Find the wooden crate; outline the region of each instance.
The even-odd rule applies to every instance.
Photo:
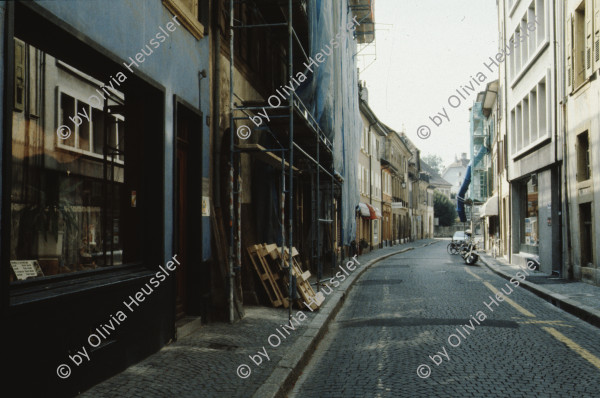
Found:
[[[311,275],[309,270],[303,272],[300,263],[296,257],[299,254],[295,247],[292,247],[292,274],[296,277],[297,289],[300,294],[300,296],[303,300],[302,305],[310,307],[311,310],[317,310],[322,304],[324,300],[324,297],[322,293],[316,294],[310,284],[309,279]],[[279,264],[281,264],[281,256],[282,252],[280,246],[275,250],[270,252],[271,258],[276,258]],[[288,267],[289,250],[288,248],[284,248],[284,266]]]
[[[274,272],[265,257],[269,254],[266,252],[265,245],[252,245],[247,248],[249,256],[265,290],[273,306],[276,307],[283,305],[284,308],[288,308],[289,304],[289,300],[282,292],[279,285],[280,279],[278,272]]]

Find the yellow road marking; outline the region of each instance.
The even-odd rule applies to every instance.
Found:
[[[575,327],[564,323],[564,321],[556,320],[547,321],[541,320],[529,320],[525,321],[517,321],[517,323],[522,324],[546,324],[564,327]]]
[[[474,277],[479,280],[482,280],[482,278],[477,275],[470,270],[466,267],[465,266],[465,271]]]
[[[600,359],[573,341],[571,340],[555,329],[550,327],[541,327],[546,331],[558,340],[566,345],[582,357],[591,363],[600,370]]]
[[[535,315],[524,308],[512,300],[508,298],[505,294],[502,293],[503,297],[503,301],[505,301],[512,306],[518,311],[522,313],[524,315],[530,317],[535,317]],[[499,293],[499,291],[492,285],[488,282],[484,281],[483,283],[495,294]]]

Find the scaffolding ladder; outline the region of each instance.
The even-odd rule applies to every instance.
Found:
[[[333,220],[319,219],[320,199],[320,174],[323,173],[331,179],[331,217],[334,218],[334,177],[333,156],[331,162],[331,171],[324,167],[320,158],[320,147],[323,146],[332,151],[333,145],[324,135],[315,119],[294,91],[288,96],[286,115],[274,115],[270,117],[288,118],[288,142],[286,147],[277,140],[280,148],[250,149],[236,149],[235,142],[236,120],[250,120],[250,112],[263,109],[253,105],[246,105],[242,99],[239,105],[234,100],[238,97],[235,92],[235,46],[236,32],[251,29],[260,29],[287,28],[287,77],[291,80],[294,76],[294,43],[298,46],[305,60],[309,58],[293,26],[294,3],[301,3],[301,0],[286,0],[274,1],[275,4],[282,6],[282,11],[287,7],[287,17],[283,11],[285,22],[269,22],[265,20],[255,24],[241,24],[242,18],[235,19],[235,4],[253,5],[257,9],[256,5],[253,1],[241,0],[229,0],[229,53],[230,81],[229,104],[230,108],[229,135],[229,225],[230,229],[228,261],[229,315],[230,322],[234,322],[234,303],[233,290],[235,274],[241,269],[241,203],[240,198],[241,182],[235,171],[241,152],[275,152],[281,154],[281,256],[282,266],[289,274],[289,299],[291,303],[295,296],[295,286],[292,268],[283,263],[285,246],[292,254],[294,219],[294,161],[295,149],[316,168],[316,188],[311,184],[314,201],[312,210],[311,245],[317,242],[317,247],[311,248],[311,260],[317,264],[317,290],[319,290],[322,277],[322,265],[319,253],[320,233],[319,224],[328,223],[332,224],[331,243],[335,241],[333,226]],[[316,132],[316,160],[294,141],[294,111],[301,115],[308,126]],[[335,248],[332,248],[332,269],[335,265]],[[285,214],[285,196],[287,194],[288,214]],[[292,307],[290,304],[288,316],[291,320]],[[287,234],[285,223],[287,216]],[[238,116],[241,112],[244,116]]]

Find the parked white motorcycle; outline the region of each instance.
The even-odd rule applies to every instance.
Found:
[[[479,258],[479,256],[477,250],[477,245],[475,242],[471,241],[469,243],[465,245],[464,249],[460,252],[464,260],[466,265],[472,265],[476,264]]]

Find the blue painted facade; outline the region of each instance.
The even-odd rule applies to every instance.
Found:
[[[5,201],[0,218],[2,227],[0,288],[1,296],[1,323],[11,325],[4,340],[13,342],[6,355],[15,363],[8,374],[21,396],[67,396],[76,394],[147,356],[175,338],[176,300],[176,278],[173,273],[141,303],[127,317],[91,356],[89,363],[78,365],[68,358],[84,345],[94,329],[110,321],[124,305],[129,296],[139,291],[157,271],[159,263],[164,267],[177,252],[176,210],[177,151],[176,126],[180,107],[190,111],[202,127],[202,136],[197,147],[188,154],[195,168],[186,170],[198,188],[197,195],[209,196],[210,132],[208,117],[211,111],[209,70],[210,64],[208,24],[203,38],[197,39],[181,24],[173,31],[165,31],[165,26],[175,17],[160,0],[92,0],[80,1],[59,0],[51,1],[13,2],[0,1],[0,89],[0,120],[3,138],[0,142],[2,197]],[[15,229],[13,215],[16,201],[10,197],[15,183],[19,161],[14,149],[13,120],[25,116],[15,110],[12,98],[13,79],[5,71],[13,67],[12,38],[11,23],[22,23],[33,15],[46,24],[42,27],[27,25],[28,38],[35,37],[44,45],[35,47],[58,61],[66,61],[53,53],[66,55],[69,61],[92,54],[95,58],[82,60],[83,64],[101,60],[100,65],[109,67],[97,74],[100,66],[90,65],[90,76],[124,74],[131,85],[128,89],[138,108],[134,113],[139,130],[136,135],[151,134],[146,142],[139,142],[139,153],[132,158],[143,158],[143,163],[135,164],[135,170],[142,175],[140,192],[153,192],[153,198],[138,199],[141,217],[136,226],[138,235],[143,237],[135,246],[142,254],[136,263],[119,267],[98,269],[94,272],[57,275],[32,281],[16,280],[11,270],[14,251],[11,240]],[[187,276],[196,283],[210,278],[200,273],[209,268],[201,264],[211,260],[210,217],[197,217],[193,225],[194,231],[188,245],[193,251],[195,262],[188,267]],[[123,63],[131,64],[130,57],[134,58],[162,30],[166,39],[130,71]],[[43,140],[54,136],[54,118],[41,121],[42,133],[36,132]],[[57,378],[57,366],[62,363],[71,364],[72,374],[68,379]],[[41,160],[27,154],[30,163],[40,162],[48,170],[48,155],[41,154]],[[152,93],[147,109],[143,106],[145,89]],[[34,375],[37,383],[26,383],[27,374]],[[194,293],[195,311],[199,311],[198,294]],[[127,222],[122,220],[119,227],[123,235]],[[188,203],[188,208],[201,208],[199,203]],[[60,69],[55,61],[47,70]],[[137,86],[144,87],[144,91],[131,92]],[[66,48],[75,42],[77,49]],[[144,168],[150,161],[152,168]]]
[[[158,1],[85,0],[87,1],[34,1],[40,6],[105,49],[123,62],[131,65],[130,57],[134,57],[165,24],[172,20],[173,14]],[[164,128],[166,137],[164,151],[165,176],[173,176],[173,103],[172,98],[174,94],[200,109],[206,119],[210,109],[210,89],[207,78],[198,86],[198,74],[202,69],[209,71],[209,39],[208,35],[198,41],[181,25],[149,56],[133,70],[139,70],[165,88],[165,115]],[[169,258],[172,250],[173,212],[173,188],[171,179],[167,178],[165,182],[165,220],[165,260]],[[203,219],[203,260],[210,258],[210,223],[208,218]],[[208,145],[204,145],[203,157],[203,177],[208,179],[209,160]],[[209,142],[209,129],[205,126],[203,142]],[[131,73],[123,66],[122,70],[127,76]]]

